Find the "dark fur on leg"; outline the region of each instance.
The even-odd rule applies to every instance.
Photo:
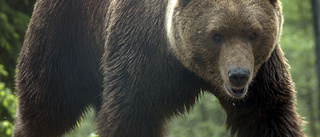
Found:
[[[84,7],[89,8],[91,3],[82,1],[67,1],[69,0],[58,1],[54,0],[44,1],[39,0],[36,4],[32,18],[27,32],[17,68],[18,72],[16,80],[17,86],[17,94],[19,102],[18,106],[17,117],[13,137],[56,137],[61,136],[75,127],[77,122],[86,110],[89,105],[100,107],[101,102],[100,95],[102,89],[101,85],[102,81],[102,75],[99,70],[100,66],[100,60],[103,50],[101,41],[96,41],[93,33],[95,29],[100,29],[84,21],[90,21],[92,17],[83,12],[79,11]],[[100,20],[95,20],[98,25]]]

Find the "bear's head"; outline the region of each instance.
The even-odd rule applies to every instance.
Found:
[[[208,83],[219,90],[212,92],[220,92],[214,94],[219,94],[228,97],[239,99],[244,97],[248,91],[248,87],[262,64],[268,59],[275,48],[280,36],[282,23],[281,8],[281,3],[276,0],[168,0],[168,7],[166,15],[166,30],[171,52],[181,61],[184,66]]]

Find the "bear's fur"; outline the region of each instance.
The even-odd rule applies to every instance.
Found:
[[[19,102],[14,133],[14,137],[58,137],[73,129],[78,121],[89,106],[95,107],[97,112],[98,132],[101,137],[160,137],[164,135],[164,126],[170,117],[181,114],[190,109],[195,102],[201,91],[208,91],[216,96],[227,113],[227,127],[231,132],[232,136],[245,137],[257,136],[262,137],[300,137],[305,136],[300,126],[304,123],[296,112],[294,84],[288,71],[289,67],[278,44],[282,23],[281,3],[276,0],[160,0],[59,0],[38,0],[27,32],[19,60],[17,79],[17,94]]]

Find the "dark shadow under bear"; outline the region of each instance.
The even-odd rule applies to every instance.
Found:
[[[190,109],[195,102],[201,91],[208,91],[216,96],[227,113],[227,126],[233,136],[244,137],[299,137],[304,136],[301,129],[302,121],[296,111],[294,86],[288,71],[289,67],[277,42],[280,36],[282,22],[281,7],[279,2],[275,0],[242,0],[237,2],[229,0],[222,1],[204,0],[107,0],[103,1],[97,0],[37,0],[19,59],[17,79],[17,94],[19,102],[14,133],[13,137],[58,137],[73,129],[88,107],[93,106],[97,110],[98,132],[101,137],[159,137],[164,136],[164,125],[170,117],[181,114]]]

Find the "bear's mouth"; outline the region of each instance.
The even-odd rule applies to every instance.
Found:
[[[226,84],[225,85],[225,86],[228,92],[233,96],[237,98],[239,98],[243,97],[246,93],[248,89],[248,85],[247,85],[243,88],[232,88],[230,85]]]

